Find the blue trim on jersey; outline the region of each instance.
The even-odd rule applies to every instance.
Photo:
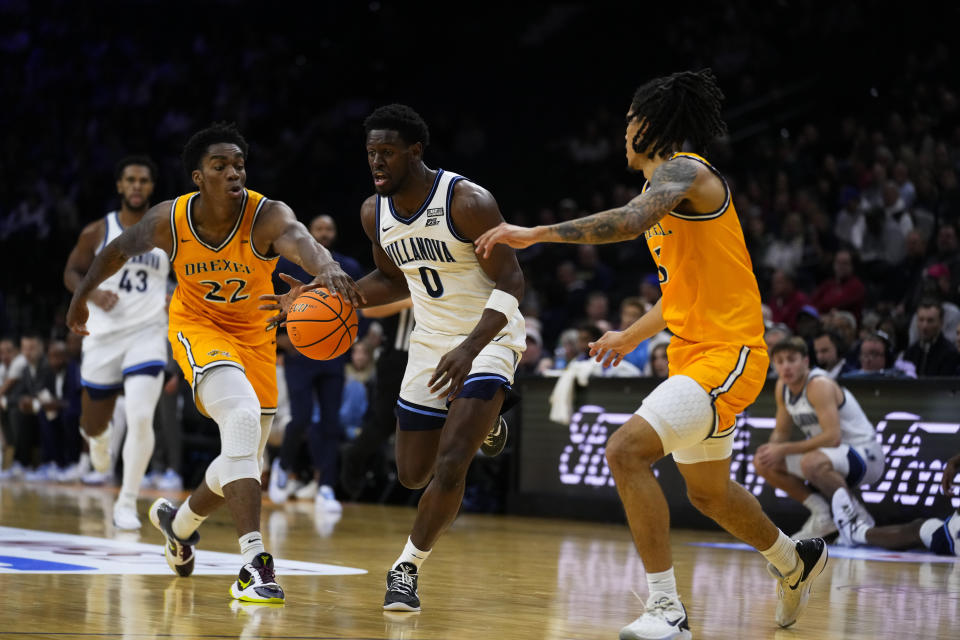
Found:
[[[104,216],[105,228],[104,237],[99,249],[98,250],[98,254],[106,246],[108,241],[110,230],[110,224],[109,219],[111,214],[109,213]]]
[[[166,365],[166,361],[147,361],[147,362],[136,364],[122,370],[123,376],[136,374],[141,375],[154,375],[164,369]]]
[[[507,382],[507,377],[496,374],[474,374],[469,376],[465,380],[464,385],[474,382],[484,380],[499,380],[505,383]]]
[[[453,221],[451,208],[454,186],[458,181],[465,180],[464,176],[457,176],[451,180],[448,186],[446,205],[446,220],[448,228],[452,235],[458,240],[465,243],[472,244],[472,242],[459,234],[455,228]]]
[[[393,217],[400,222],[408,225],[414,222],[427,208],[433,199],[439,185],[440,179],[445,171],[439,168],[430,192],[422,204],[419,210],[409,218],[404,218],[397,214],[393,202],[392,197],[388,197],[390,210]]]
[[[122,233],[125,229],[125,228],[122,224],[119,217],[119,211],[115,211],[113,215],[114,215],[116,223]]]
[[[849,469],[846,480],[849,486],[854,487],[858,485],[865,475],[867,468],[866,464],[862,457],[855,451],[853,447],[848,447],[847,457]]]
[[[417,404],[398,398],[397,405],[405,410],[426,415],[444,418],[446,418],[447,410]]]
[[[494,375],[485,375],[466,380],[461,391],[455,399],[477,398],[484,400],[491,400],[501,388],[507,390],[512,388],[510,384],[503,377]]]

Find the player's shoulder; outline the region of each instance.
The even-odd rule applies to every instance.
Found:
[[[451,200],[451,208],[458,210],[475,211],[487,208],[496,208],[497,204],[493,195],[489,190],[474,182],[464,178],[456,181],[451,187],[453,194]]]
[[[361,206],[361,215],[367,215],[375,213],[376,205],[379,197],[376,193],[367,197],[363,202]]]
[[[106,227],[106,216],[100,216],[83,227],[80,234],[80,240],[96,236],[97,238],[104,235]]]
[[[812,375],[807,382],[807,394],[809,398],[816,399],[826,397],[834,392],[838,387],[837,383],[826,375]]]

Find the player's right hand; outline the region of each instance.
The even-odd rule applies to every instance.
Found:
[[[90,302],[91,302],[105,311],[110,311],[117,304],[119,297],[115,292],[107,290],[97,289],[90,293],[89,298]]]
[[[605,368],[609,366],[616,366],[622,361],[625,356],[634,350],[637,346],[621,331],[608,331],[597,341],[588,343],[589,351],[589,355],[592,357],[596,356],[596,361],[603,364]]]
[[[66,326],[79,335],[90,335],[87,330],[85,324],[89,316],[89,310],[87,306],[87,301],[85,297],[79,297],[75,295],[72,299],[66,315]]]
[[[945,495],[950,496],[953,488],[953,480],[954,478],[960,470],[960,454],[957,454],[948,460],[945,466],[942,478],[942,488]]]
[[[304,292],[315,288],[316,284],[306,284],[287,274],[283,273],[278,273],[279,278],[291,286],[289,291],[283,294],[266,294],[259,296],[259,300],[263,301],[272,302],[272,304],[264,304],[257,307],[261,310],[275,310],[279,312],[275,315],[268,319],[267,325],[265,330],[269,331],[283,324],[286,318],[287,313],[290,307],[297,298]]]

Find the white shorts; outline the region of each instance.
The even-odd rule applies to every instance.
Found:
[[[711,397],[694,379],[684,375],[675,375],[660,383],[644,400],[641,406],[635,413],[649,423],[660,437],[664,454],[671,454],[677,463],[690,464],[726,459],[732,455],[735,428],[726,429],[722,436],[714,435],[717,417]]]
[[[464,340],[466,336],[450,336],[428,335],[413,333],[410,338],[408,362],[402,382],[397,405],[399,428],[406,430],[426,430],[442,428],[449,408],[446,397],[430,393],[428,384],[441,358]],[[511,348],[490,342],[475,358],[460,397],[492,397],[494,391],[502,387],[509,389],[512,385],[519,354]]]
[[[879,441],[863,445],[854,445],[842,444],[837,447],[825,447],[817,449],[829,459],[834,469],[844,477],[848,485],[852,487],[872,484],[881,478],[885,467],[885,462],[882,447]],[[800,477],[804,477],[801,464],[801,460],[805,454],[790,454],[785,457],[787,471],[793,475]]]
[[[128,375],[162,369],[166,366],[168,353],[167,342],[167,327],[165,323],[161,324],[154,323],[143,327],[137,327],[103,336],[87,336],[83,341],[82,352],[81,377],[83,386],[91,390],[107,392],[121,389],[124,377]]]

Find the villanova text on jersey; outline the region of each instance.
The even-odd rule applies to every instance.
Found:
[[[415,261],[428,261],[448,263],[456,262],[445,241],[430,238],[412,237],[410,238],[402,238],[387,245],[384,250],[398,266]]]

